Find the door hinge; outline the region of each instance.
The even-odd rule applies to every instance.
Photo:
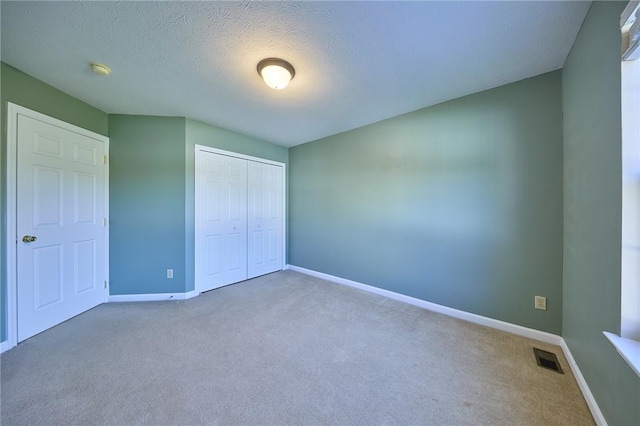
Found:
[[[103,226],[107,226],[108,223],[107,218],[103,218]]]
[[[104,164],[107,164],[107,155],[104,155],[103,158]]]
[[[104,284],[104,289],[108,288],[107,287],[107,282],[105,279]]]

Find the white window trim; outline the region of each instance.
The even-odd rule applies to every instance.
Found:
[[[640,157],[637,152],[640,148],[640,128],[635,118],[638,113],[637,107],[636,80],[629,89],[629,71],[636,70],[640,63],[640,1],[630,1],[621,16],[620,24],[623,42],[622,49],[622,122],[623,134],[622,149],[623,171],[622,175],[623,195],[622,241],[621,319],[620,336],[610,332],[603,332],[606,338],[613,344],[617,351],[634,372],[640,377],[640,340],[637,332],[640,327],[640,282],[638,278],[638,269],[640,265],[637,254],[640,247],[638,236],[640,224],[637,213],[640,209],[640,194],[633,193],[639,177]],[[625,182],[632,182],[631,195],[625,193],[627,187]],[[634,61],[633,66],[629,67],[630,61]]]
[[[640,342],[631,339],[623,338],[609,332],[602,332],[615,347],[617,351],[638,376],[640,376]]]

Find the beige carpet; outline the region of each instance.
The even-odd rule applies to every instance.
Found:
[[[549,425],[589,425],[594,423],[560,348],[457,320],[384,298],[289,271],[284,271],[216,290],[186,301],[105,304],[24,342],[1,356],[1,425],[63,424],[218,424],[241,425],[320,424]],[[557,353],[565,375],[538,367],[531,349],[535,346]]]

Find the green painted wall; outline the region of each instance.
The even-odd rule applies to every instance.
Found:
[[[291,264],[353,280],[458,309],[557,334],[562,330],[562,153],[561,73],[556,71],[397,117],[290,149],[290,174],[289,259]],[[538,311],[533,308],[534,295],[548,296],[548,311]]]
[[[184,156],[185,118],[118,115],[109,115],[110,150],[110,295],[157,293],[182,293],[186,290],[185,239],[185,160]],[[165,271],[170,268],[174,270],[174,279],[167,279]]]
[[[290,263],[366,283],[463,310],[554,333],[562,333],[609,424],[640,424],[640,381],[601,334],[603,330],[618,332],[620,320],[620,138],[619,15],[625,3],[594,2],[563,70],[469,96],[287,150],[274,145],[187,118],[109,115],[1,62],[1,114],[0,179],[5,182],[6,128],[6,102],[12,102],[110,137],[111,293],[116,294],[180,292],[193,290],[193,145],[199,144],[289,163]],[[6,340],[6,246],[1,241],[1,341]],[[534,294],[547,295],[550,308],[546,313],[532,310]],[[5,189],[2,182],[2,224],[6,226]],[[174,268],[175,278],[167,281],[164,270]]]
[[[187,275],[188,291],[194,290],[194,246],[195,186],[194,174],[195,170],[195,145],[202,145],[233,152],[288,164],[288,149],[284,147],[273,144],[194,120],[186,119],[186,134],[185,153],[186,165],[185,170],[186,174],[185,179],[186,185],[185,189],[186,199],[186,228],[185,255],[187,267]]]
[[[195,143],[287,163],[288,149],[197,121],[181,118],[118,115],[109,115],[109,129],[111,142],[110,169],[110,289],[111,295],[166,293],[182,293],[194,289],[194,189]],[[174,279],[166,279],[166,271],[174,268]]]
[[[104,112],[63,92],[4,63],[1,63],[2,91],[1,96],[2,102],[3,122],[2,133],[3,141],[6,134],[6,102],[11,102],[102,135],[108,135],[108,115]]]
[[[284,163],[288,163],[288,148],[276,145],[228,130],[191,119],[186,119],[186,140],[187,154],[193,157],[194,151],[194,147],[196,144],[208,146],[219,149]],[[193,172],[189,175],[193,178]]]
[[[5,186],[6,172],[5,167],[7,102],[13,103],[81,127],[103,135],[108,135],[108,115],[104,112],[89,105],[71,96],[4,63],[0,63],[0,89],[1,115],[0,122],[1,134],[0,157],[0,182],[2,205],[0,211],[2,218],[2,228],[6,229],[6,190]],[[0,307],[0,316],[2,323],[0,330],[1,337],[0,341],[6,341],[6,250],[4,237],[2,237],[0,255],[1,263],[0,292],[2,300]]]
[[[603,331],[620,332],[621,179],[620,46],[619,19],[626,2],[594,2],[566,62],[563,73],[564,131],[564,283],[563,336],[609,425],[640,425],[640,380],[622,359],[602,334]]]

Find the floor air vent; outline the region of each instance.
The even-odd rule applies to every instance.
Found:
[[[533,349],[538,366],[552,370],[562,374],[564,374],[556,355],[553,353],[536,348]]]

